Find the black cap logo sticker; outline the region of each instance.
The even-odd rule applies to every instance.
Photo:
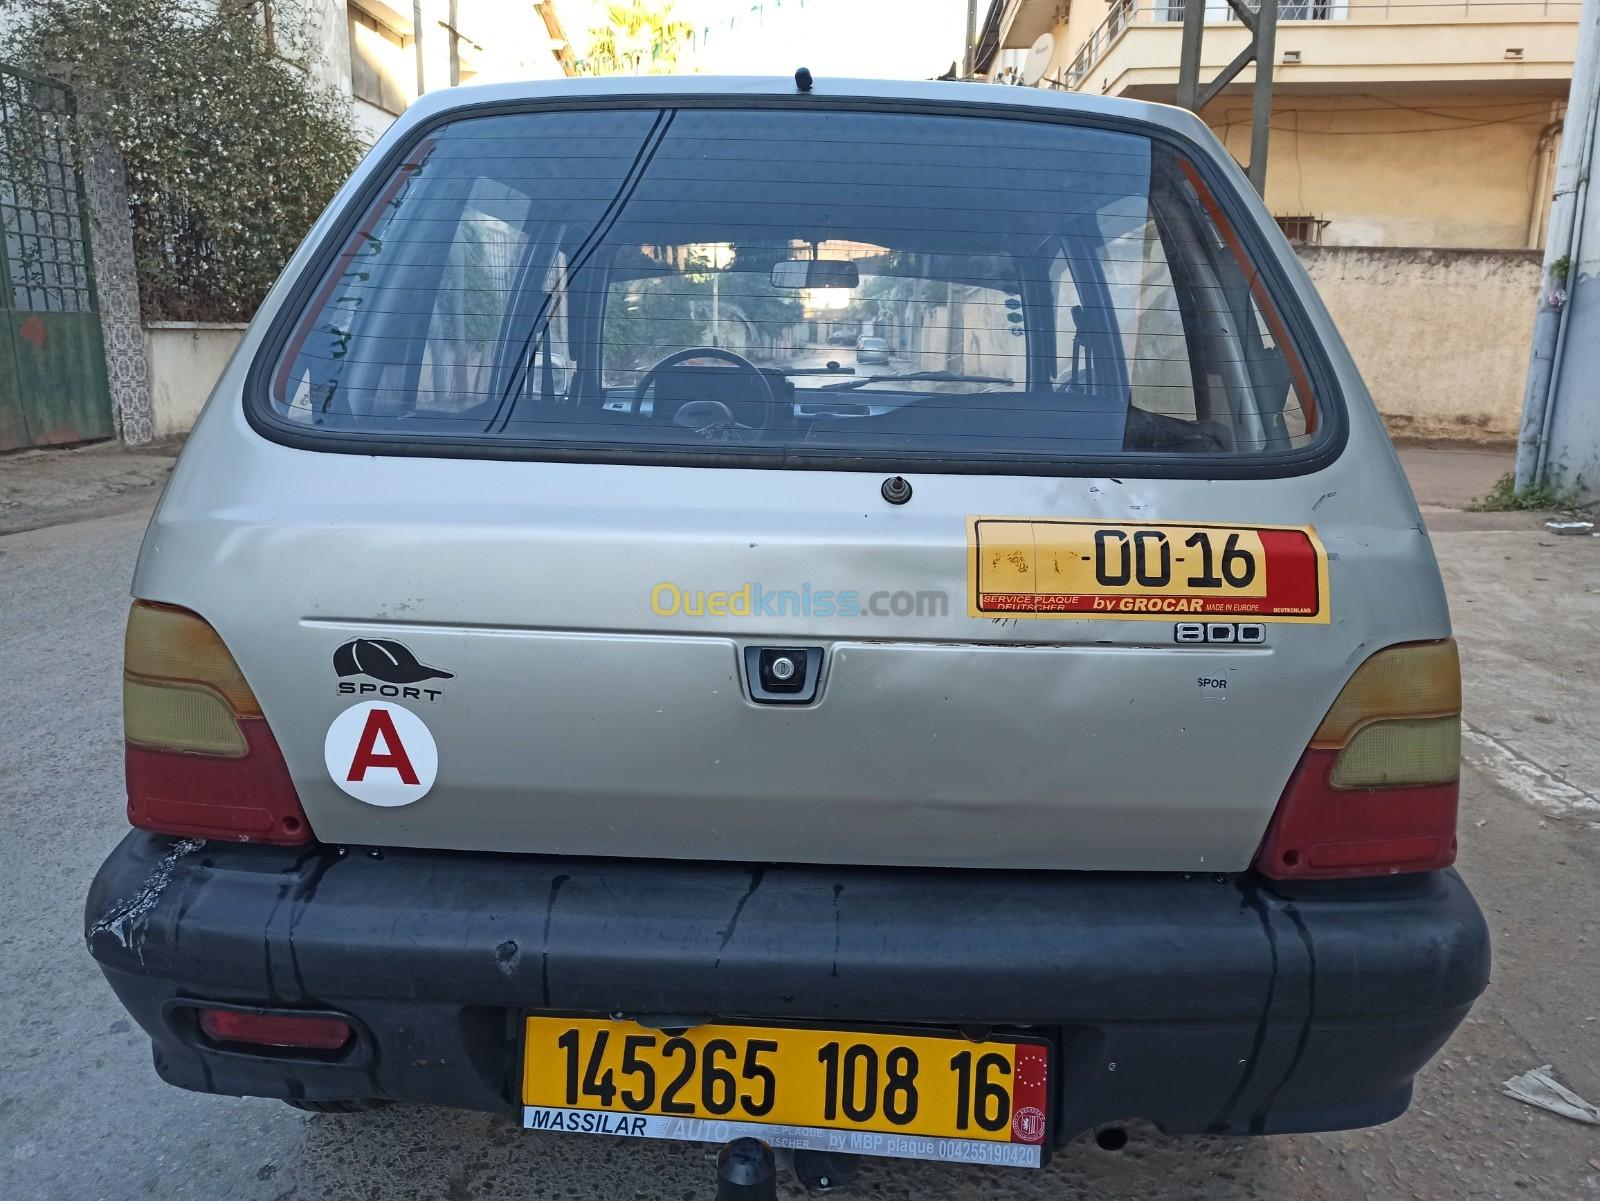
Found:
[[[452,679],[454,673],[425,665],[403,644],[389,639],[357,638],[340,645],[334,653],[333,664],[336,674],[341,677],[365,675],[390,684],[407,685],[435,679]]]

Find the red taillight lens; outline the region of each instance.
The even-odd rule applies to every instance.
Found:
[[[1459,782],[1460,663],[1453,640],[1387,648],[1368,659],[1339,694],[1289,781],[1253,865],[1260,874],[1279,879],[1343,878],[1435,870],[1454,863]]]
[[[137,827],[171,835],[295,845],[311,840],[311,831],[281,753],[254,697],[226,646],[208,623],[187,609],[136,601],[130,611],[126,636],[124,686],[125,759],[129,821]]]
[[[1286,790],[1254,864],[1262,874],[1279,879],[1354,877],[1431,870],[1448,866],[1455,860],[1458,783],[1338,791],[1329,782],[1338,752],[1310,750],[1305,753]]]
[[[197,1015],[202,1033],[215,1042],[233,1044],[251,1044],[265,1047],[333,1051],[343,1048],[352,1038],[354,1032],[348,1022],[337,1018],[213,1009],[199,1009]]]

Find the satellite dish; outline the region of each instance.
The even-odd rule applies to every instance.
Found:
[[[1054,39],[1050,33],[1043,33],[1030,46],[1021,73],[1022,82],[1026,86],[1035,86],[1043,77],[1054,55],[1055,49]]]

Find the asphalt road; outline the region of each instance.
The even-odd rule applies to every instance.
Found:
[[[206,1097],[173,1090],[155,1079],[145,1038],[128,1022],[82,947],[81,903],[90,874],[123,831],[118,703],[121,627],[131,566],[146,514],[144,510],[0,536],[0,1154],[0,1200],[14,1201],[174,1198],[303,1199],[670,1199],[711,1197],[705,1147],[527,1135],[508,1119],[406,1106],[363,1117],[310,1116],[266,1100]],[[1247,1199],[1310,1201],[1600,1198],[1600,1132],[1502,1097],[1502,1080],[1547,1062],[1579,1094],[1600,1098],[1600,744],[1591,740],[1600,702],[1600,539],[1548,537],[1535,517],[1435,511],[1428,517],[1449,583],[1466,665],[1468,728],[1461,861],[1494,928],[1497,958],[1493,988],[1422,1080],[1411,1113],[1378,1131],[1271,1139],[1171,1140],[1136,1125],[1128,1149],[1109,1154],[1083,1138],[1040,1173],[869,1161],[860,1188],[871,1199]]]

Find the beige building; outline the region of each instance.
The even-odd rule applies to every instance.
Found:
[[[262,12],[285,56],[306,63],[317,79],[351,97],[353,126],[363,141],[371,144],[420,93],[461,84],[556,78],[574,73],[574,58],[554,0],[263,0]]]
[[[1511,437],[1516,431],[1550,194],[1577,38],[1577,0],[1395,0],[1280,2],[1266,202],[1317,281],[1394,427],[1426,436]],[[988,79],[1173,103],[1176,95],[1184,0],[994,0],[978,40],[976,67]],[[1241,161],[1249,156],[1251,66],[1201,114]],[[1248,33],[1221,0],[1209,0],[1203,46],[1202,83],[1216,75],[1248,42]]]

